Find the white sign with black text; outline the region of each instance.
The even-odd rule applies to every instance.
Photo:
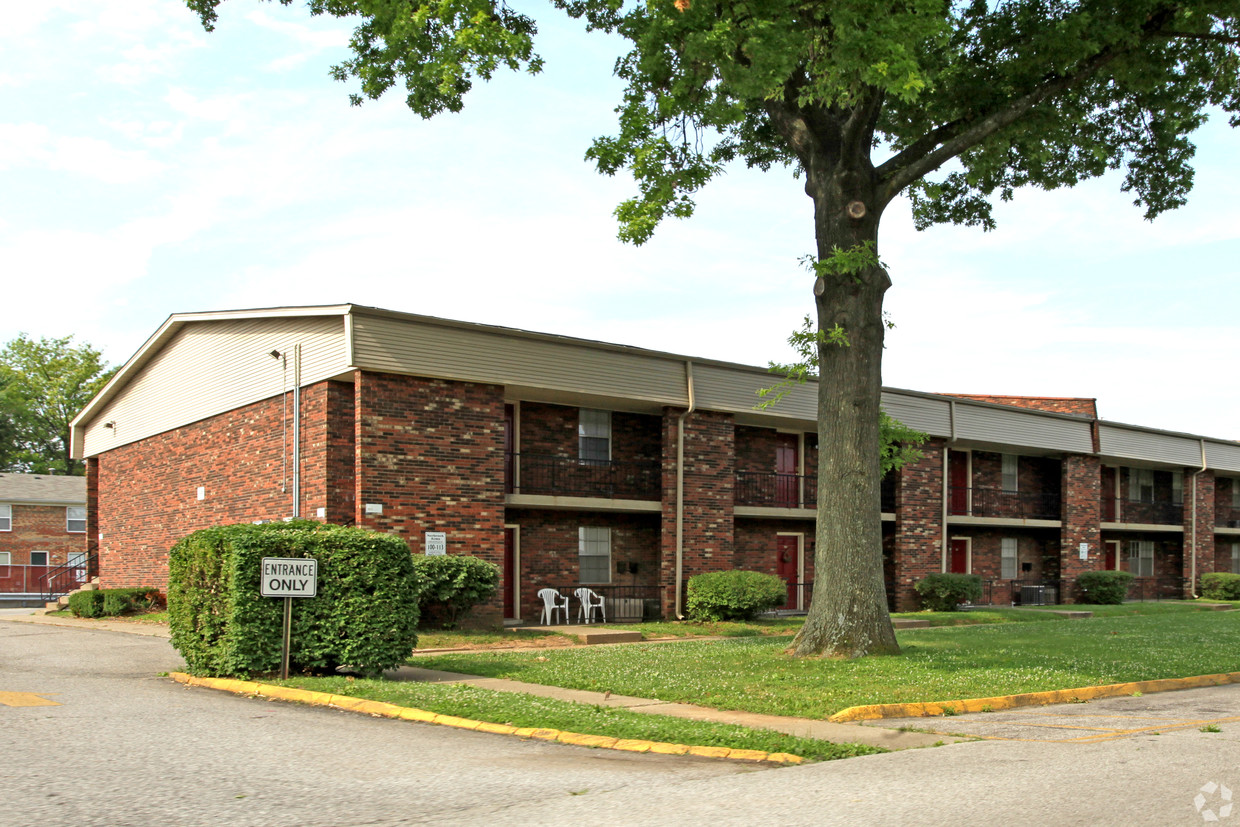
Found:
[[[428,556],[442,556],[446,555],[446,532],[425,532],[425,554]]]
[[[309,558],[266,558],[262,559],[262,572],[260,594],[264,597],[314,597],[317,592],[317,560]]]

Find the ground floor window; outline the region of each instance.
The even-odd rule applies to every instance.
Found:
[[[1154,541],[1130,541],[1128,550],[1129,570],[1133,575],[1140,577],[1148,577],[1154,575]]]
[[[32,551],[30,554],[30,565],[35,566],[44,566],[48,565],[48,552],[44,551]]]
[[[1013,579],[1017,578],[1018,542],[1016,538],[1006,537],[1001,539],[1001,579]]]
[[[11,552],[0,552],[0,565],[6,566],[11,564]]]
[[[611,541],[610,528],[581,526],[579,530],[579,578],[581,583],[609,583],[611,568]]]
[[[1240,543],[1231,543],[1231,566],[1230,571],[1236,574],[1240,574]]]

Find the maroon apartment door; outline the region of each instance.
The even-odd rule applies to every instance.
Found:
[[[777,535],[777,574],[787,583],[787,602],[785,608],[796,609],[796,585],[798,581],[799,555],[798,540],[797,536]]]
[[[953,538],[950,542],[950,566],[949,571],[952,573],[968,573],[968,540],[961,538]]]
[[[799,498],[797,471],[798,459],[797,440],[796,436],[788,434],[781,434],[777,436],[776,455],[776,505],[783,507],[797,507]]]
[[[1103,466],[1101,474],[1101,520],[1105,522],[1116,522],[1116,500],[1115,496],[1116,484],[1116,468],[1109,466]]]
[[[505,618],[516,618],[514,587],[516,570],[515,547],[515,528],[504,528],[504,557],[502,586]]]
[[[969,455],[962,451],[949,451],[949,501],[950,513],[957,515],[965,515],[969,513]]]

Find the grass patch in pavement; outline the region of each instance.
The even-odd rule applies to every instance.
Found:
[[[807,760],[821,761],[884,752],[881,748],[855,744],[838,744],[733,725],[686,720],[607,707],[483,689],[461,684],[434,684],[330,677],[326,678],[303,678],[269,682],[316,691],[369,699],[477,720],[522,727],[550,728],[578,733],[702,746],[714,746],[796,754]]]
[[[440,655],[418,658],[418,666],[565,687],[763,713],[820,718],[854,705],[962,699],[1240,670],[1240,623],[1227,612],[1161,611],[1157,614],[907,630],[897,633],[904,654],[845,661],[793,658],[785,654],[786,637],[750,637],[727,640],[559,649],[538,653],[514,652]]]

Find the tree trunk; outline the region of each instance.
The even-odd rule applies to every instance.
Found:
[[[814,586],[811,605],[804,626],[789,649],[793,654],[845,658],[900,652],[887,609],[882,560],[880,435],[881,366],[884,332],[881,301],[890,282],[885,270],[877,262],[853,273],[821,274],[815,288],[819,331],[841,330],[848,344],[827,341],[819,343],[819,382],[818,405],[819,461]],[[875,178],[867,148],[863,158],[835,158],[828,169],[807,169],[806,191],[815,201],[815,225],[819,262],[829,259],[834,249],[847,250],[870,241],[877,254],[877,235],[881,206],[877,204]]]

